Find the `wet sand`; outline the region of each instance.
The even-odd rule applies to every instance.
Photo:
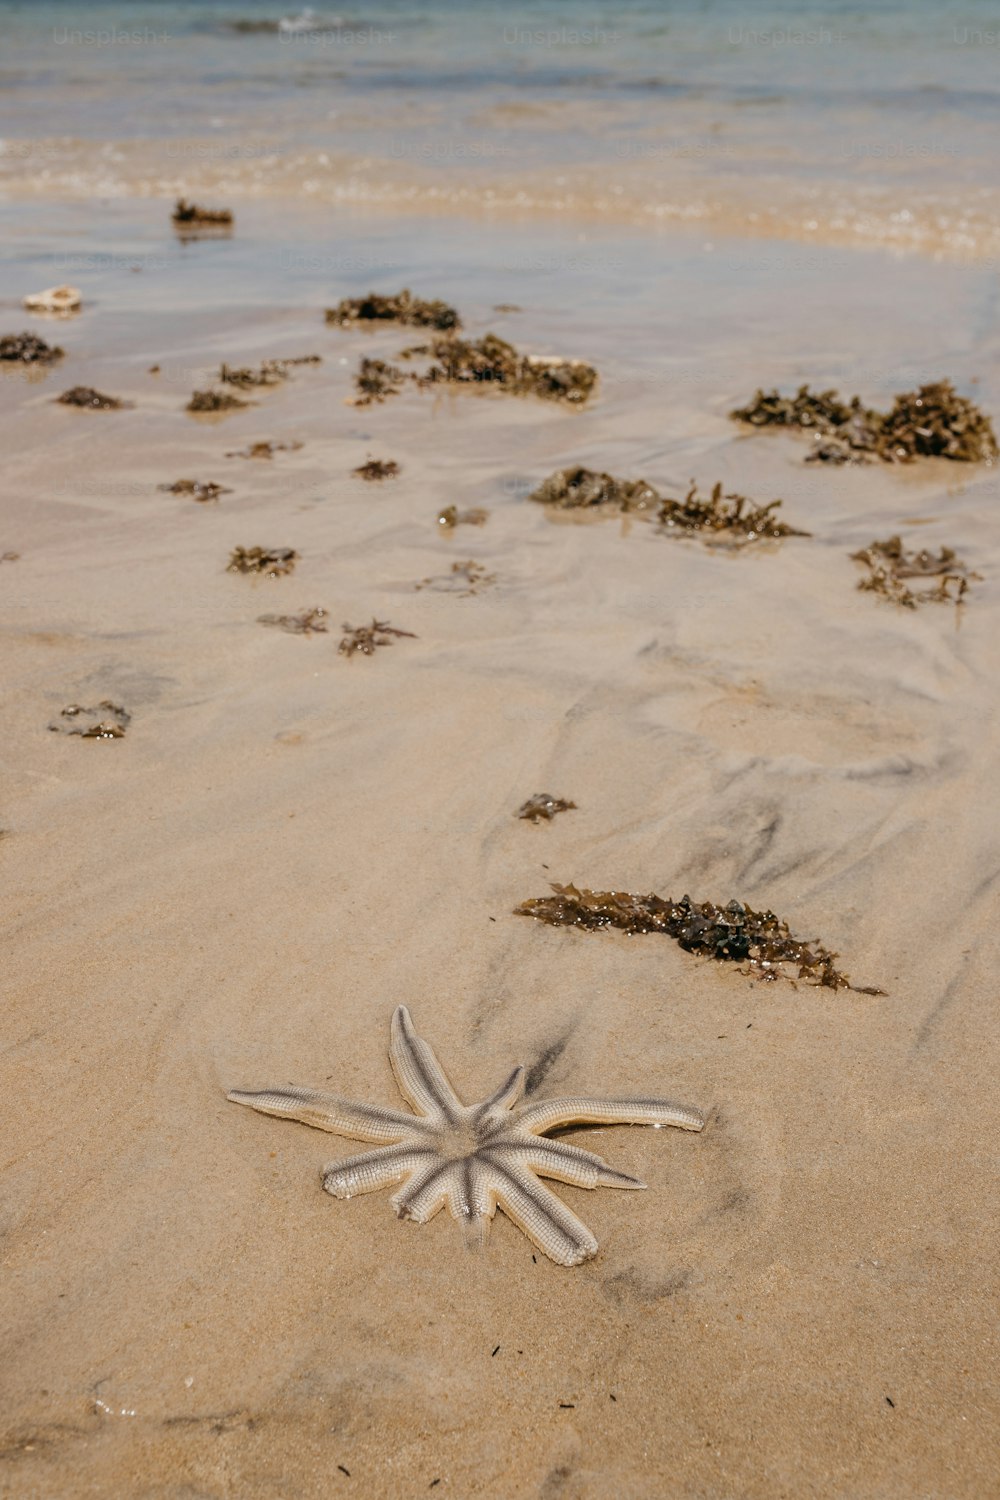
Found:
[[[3,304],[4,329],[49,332],[68,357],[41,380],[6,373],[0,384],[5,469],[0,596],[5,668],[0,874],[5,890],[4,1165],[0,1492],[19,1497],[325,1497],[332,1494],[580,1497],[977,1497],[998,1474],[996,1135],[997,622],[1000,611],[996,472],[951,464],[816,470],[793,438],[740,435],[724,414],[761,384],[839,386],[874,402],[940,374],[967,383],[994,417],[997,328],[987,275],[873,255],[646,238],[410,221],[405,246],[385,219],[283,221],[240,203],[234,241],[176,247],[163,204],[111,208],[99,229],[80,206],[41,208],[12,251],[16,295],[44,286],[52,254],[92,256],[82,317],[55,326]],[[551,1264],[499,1213],[485,1254],[469,1257],[447,1213],[423,1228],[394,1220],[384,1193],[340,1203],[320,1191],[320,1168],[352,1145],[226,1104],[225,1089],[293,1082],[396,1105],[387,1051],[389,1017],[404,1002],[467,1100],[496,1086],[514,1061],[536,1068],[537,1094],[660,1092],[708,1112],[703,1135],[609,1128],[572,1135],[650,1185],[643,1195],[558,1189],[600,1239],[597,1259],[570,1271]],[[602,387],[583,413],[495,395],[408,393],[365,411],[344,404],[359,355],[393,356],[413,335],[327,330],[320,309],[369,284],[442,297],[527,350],[592,359]],[[555,931],[511,914],[552,880],[771,907],[886,998],[755,981],[657,938]],[[677,490],[692,476],[784,502],[785,519],[814,534],[736,556],[661,537],[644,521],[555,524],[525,497],[535,482],[575,461]],[[859,591],[851,550],[897,530],[913,545],[954,545],[982,576],[965,607],[898,611]],[[182,404],[218,362],[323,354],[247,410],[211,423],[186,416]],[[108,697],[134,714],[124,741],[85,742],[47,732],[60,707]],[[377,616],[416,634],[367,659],[337,656],[338,625]],[[231,548],[261,544],[302,553],[292,577],[257,581],[224,572]],[[414,588],[470,556],[498,576],[475,598]],[[305,640],[261,627],[258,614],[328,608],[331,632]],[[49,403],[76,382],[135,401],[122,413],[74,412]],[[539,790],[573,799],[578,809],[536,828],[513,814]],[[216,506],[157,492],[182,475],[232,485]],[[488,524],[442,537],[434,516],[446,504],[488,507]],[[304,444],[268,463],[223,457],[259,437]],[[369,455],[401,463],[400,478],[372,486],[350,475]]]

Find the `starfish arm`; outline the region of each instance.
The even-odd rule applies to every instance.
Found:
[[[444,1205],[448,1197],[451,1175],[454,1171],[454,1162],[434,1157],[425,1168],[415,1173],[399,1192],[394,1195],[390,1201],[398,1217],[426,1224]]]
[[[236,1090],[227,1092],[227,1100],[248,1106],[262,1113],[295,1120],[325,1131],[357,1139],[386,1143],[424,1133],[421,1120],[404,1112],[354,1102],[326,1093],[303,1088],[289,1087],[252,1092]]]
[[[448,1206],[452,1217],[461,1224],[467,1249],[478,1250],[484,1247],[496,1205],[490,1191],[490,1174],[485,1162],[474,1154],[455,1162],[448,1180]]]
[[[559,1198],[516,1161],[499,1160],[494,1153],[490,1163],[490,1190],[495,1201],[537,1248],[559,1265],[574,1266],[593,1256],[598,1248],[596,1238]]]
[[[518,1064],[499,1088],[481,1104],[476,1107],[476,1118],[481,1121],[494,1114],[501,1117],[515,1105],[523,1095],[525,1083],[525,1069]]]
[[[399,1006],[394,1013],[391,1026],[390,1061],[400,1092],[414,1108],[436,1119],[455,1120],[462,1107],[430,1046],[415,1034],[409,1013],[405,1006]]]
[[[657,1126],[668,1125],[699,1132],[706,1121],[699,1110],[661,1099],[646,1097],[607,1099],[594,1099],[583,1097],[570,1097],[529,1104],[515,1113],[514,1122],[519,1128],[540,1135],[554,1129],[579,1124],[647,1124]]]
[[[341,1200],[361,1194],[374,1191],[409,1177],[425,1168],[435,1157],[431,1147],[404,1141],[400,1144],[382,1147],[332,1163],[323,1170],[323,1185],[325,1190]]]
[[[589,1189],[604,1186],[632,1189],[643,1189],[646,1185],[641,1180],[612,1168],[598,1155],[563,1141],[554,1141],[525,1134],[524,1140],[512,1135],[504,1138],[493,1148],[509,1154],[539,1175]]]

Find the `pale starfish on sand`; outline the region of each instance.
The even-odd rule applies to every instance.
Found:
[[[499,1089],[482,1103],[467,1108],[458,1099],[430,1046],[415,1034],[407,1008],[398,1006],[391,1021],[390,1061],[401,1093],[417,1114],[352,1102],[330,1094],[302,1088],[267,1089],[259,1092],[231,1091],[226,1097],[261,1112],[295,1120],[335,1134],[380,1143],[378,1147],[325,1167],[322,1185],[335,1197],[346,1198],[404,1181],[391,1203],[399,1217],[425,1223],[447,1203],[453,1216],[463,1223],[470,1244],[482,1243],[498,1205],[542,1252],[560,1265],[574,1266],[595,1255],[598,1245],[591,1231],[539,1180],[539,1175],[581,1187],[644,1188],[640,1180],[610,1168],[599,1156],[563,1141],[543,1138],[550,1131],[585,1124],[645,1124],[701,1131],[705,1120],[699,1111],[656,1098],[634,1097],[601,1100],[578,1096],[518,1104],[524,1091],[525,1069],[517,1066]]]

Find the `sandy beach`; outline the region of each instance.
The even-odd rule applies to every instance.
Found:
[[[3,726],[0,863],[5,915],[0,1238],[0,1493],[16,1500],[315,1500],[446,1495],[504,1500],[983,1500],[1000,1481],[996,1081],[1000,554],[995,466],[952,463],[806,465],[804,437],[742,429],[727,414],[761,386],[836,388],[876,404],[943,376],[998,418],[996,276],[988,255],[901,255],[890,248],[563,216],[231,194],[234,235],[183,243],[170,228],[171,197],[124,191],[97,201],[61,182],[58,192],[10,191],[1,204],[4,333],[30,329],[66,350],[58,364],[0,374],[4,469],[0,549]],[[360,1147],[226,1102],[226,1091],[298,1084],[402,1108],[387,1057],[390,1016],[403,1003],[470,1104],[524,1063],[532,1096],[658,1094],[703,1110],[703,1133],[597,1126],[566,1136],[649,1184],[643,1194],[555,1187],[600,1241],[598,1255],[573,1269],[550,1263],[501,1211],[477,1256],[446,1210],[426,1226],[395,1220],[384,1191],[339,1202],[321,1189],[321,1168]],[[485,390],[407,388],[381,405],[352,405],[359,359],[395,360],[415,330],[332,328],[322,314],[343,295],[405,287],[459,307],[469,338],[494,331],[524,351],[591,362],[600,385],[582,409]],[[775,981],[685,951],[665,936],[555,929],[513,913],[554,882],[771,909],[878,995]],[[781,518],[811,535],[735,549],[664,535],[650,516],[554,517],[527,497],[553,471],[580,464],[682,494],[691,480],[782,503]],[[911,547],[954,547],[977,576],[963,602],[904,610],[860,589],[855,550],[896,533]],[[233,413],[199,419],[184,408],[217,368],[319,354]],[[121,740],[50,733],[65,706],[106,700],[132,715]],[[24,313],[21,296],[61,279],[83,287],[84,311],[59,321]],[[273,579],[226,572],[234,547],[295,548],[295,571]],[[343,629],[378,619],[411,634],[368,657],[337,652]],[[79,384],[130,402],[122,411],[69,410],[54,399]],[[320,607],[328,630],[293,636],[258,619]],[[537,826],[515,815],[540,790],[577,806]],[[209,504],[159,488],[187,476],[228,489]],[[351,472],[371,457],[399,463],[399,477],[368,484]],[[488,510],[485,525],[440,526],[447,505]],[[267,460],[228,456],[263,440],[292,445]],[[475,590],[455,589],[455,562],[482,567]]]

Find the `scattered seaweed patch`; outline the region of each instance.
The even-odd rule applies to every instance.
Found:
[[[528,899],[515,908],[515,914],[529,916],[553,926],[574,926],[589,930],[616,928],[630,934],[662,933],[674,939],[686,951],[745,965],[743,972],[768,980],[802,978],[814,985],[872,995],[885,994],[880,988],[855,986],[833,965],[837,955],[815,940],[797,939],[772,911],[759,912],[735,900],[722,907],[711,902],[695,903],[686,895],[678,902],[652,894],[640,896],[622,892],[596,891],[552,883],[553,896]]]
[[[237,547],[233,549],[226,571],[235,573],[260,575],[268,577],[277,577],[289,574],[293,571],[299,555],[293,548],[276,548],[266,549],[258,546],[249,548]]]
[[[64,392],[56,399],[58,403],[83,409],[96,410],[124,410],[132,404],[118,398],[101,393],[92,388],[77,386]]]
[[[223,362],[220,366],[218,376],[219,381],[244,390],[272,386],[279,384],[288,378],[291,370],[294,366],[322,363],[321,355],[311,355],[282,359],[272,359],[266,360],[256,367],[246,366],[236,367]]]
[[[179,198],[176,202],[170,219],[175,227],[186,229],[232,229],[234,222],[234,215],[230,209],[213,209]]]
[[[231,489],[215,482],[183,478],[169,484],[165,483],[158,486],[160,491],[188,497],[200,503],[217,501],[220,495],[232,492]]]
[[[325,311],[325,323],[341,326],[371,325],[382,322],[391,322],[407,326],[424,327],[445,331],[461,328],[461,323],[457,311],[441,300],[427,300],[414,297],[407,288],[398,294],[386,295],[372,292],[362,298],[345,298],[335,307]]]
[[[28,365],[42,364],[47,365],[52,364],[64,357],[65,351],[60,347],[48,344],[40,337],[30,332],[0,336],[0,361]]]
[[[582,467],[572,467],[554,473],[545,480],[528,496],[529,500],[560,510],[588,509],[617,513],[640,512],[650,510],[661,503],[661,498],[657,491],[644,480],[619,480],[609,474]]]
[[[775,513],[783,502],[778,499],[761,506],[738,494],[723,494],[721,483],[716,483],[708,497],[701,496],[693,479],[683,500],[664,498],[656,515],[662,531],[675,535],[688,535],[705,532],[724,537],[737,545],[744,545],[761,539],[810,535],[777,519]]]
[[[474,560],[452,562],[450,571],[446,574],[425,578],[416,585],[417,590],[430,589],[431,591],[456,594],[460,597],[468,597],[476,594],[496,581],[496,575],[486,571],[485,567]]]
[[[483,526],[488,518],[489,513],[486,509],[478,508],[472,508],[461,511],[454,505],[450,505],[439,511],[436,518],[437,524],[442,530],[450,531],[461,525],[468,525]]]
[[[89,739],[118,739],[123,738],[132,716],[123,707],[108,700],[102,700],[95,708],[86,708],[74,703],[61,710],[59,717],[48,724],[50,730]]]
[[[396,628],[383,621],[379,621],[373,617],[370,626],[352,627],[346,622],[342,627],[344,634],[338,646],[338,652],[348,657],[358,652],[367,656],[372,656],[377,648],[391,645],[396,638],[416,638],[414,633]]]
[[[248,407],[254,404],[237,397],[230,392],[207,389],[194,391],[186,407],[187,412],[198,414],[217,414]]]
[[[392,460],[387,461],[369,458],[365,463],[352,470],[354,476],[370,482],[378,482],[390,478],[396,478],[401,471],[400,466],[396,461]]]
[[[784,397],[776,390],[767,393],[759,389],[748,404],[729,413],[732,419],[756,428],[775,426],[807,432],[814,437],[814,447],[807,461],[833,463],[857,462],[876,457],[887,462],[908,462],[918,457],[940,457],[963,462],[993,462],[999,454],[991,420],[973,402],[955,392],[951,382],[942,379],[896,397],[892,409],[886,414],[865,406],[857,395],[845,403],[834,390],[814,394],[806,384],[792,397]]]
[[[275,453],[285,451],[295,451],[301,449],[303,445],[300,441],[277,442],[269,440],[261,440],[251,443],[247,448],[227,452],[225,456],[229,458],[244,458],[256,460],[271,460]]]
[[[873,592],[898,606],[913,609],[924,603],[957,603],[963,599],[971,582],[979,580],[980,575],[970,570],[957,556],[953,549],[943,546],[937,554],[926,550],[911,552],[905,549],[899,536],[893,536],[884,541],[877,541],[850,556],[868,568],[868,574],[858,582],[858,589]],[[910,585],[925,581],[930,586],[916,589]]]
[[[516,813],[517,818],[528,820],[536,824],[540,821],[550,821],[559,813],[569,810],[576,809],[577,805],[572,801],[554,797],[547,793],[537,793],[527,800]]]
[[[494,384],[515,395],[528,395],[582,405],[589,397],[597,381],[597,371],[585,362],[553,356],[524,355],[492,332],[477,340],[465,340],[452,336],[441,336],[429,344],[414,346],[401,351],[400,358],[429,357],[432,363],[423,372],[413,377],[421,389],[441,384]]]
[[[357,373],[353,379],[358,394],[354,401],[354,405],[361,407],[384,401],[388,396],[398,394],[408,377],[406,372],[380,359],[366,358],[362,359]]]
[[[328,612],[319,606],[301,611],[297,614],[264,614],[258,617],[258,622],[265,625],[278,628],[292,634],[308,636],[314,633],[326,633],[328,629],[326,622]]]

